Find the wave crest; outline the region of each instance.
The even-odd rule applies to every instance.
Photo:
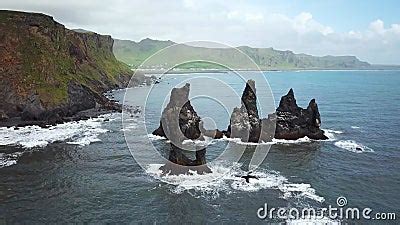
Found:
[[[298,183],[290,183],[287,178],[275,171],[261,170],[254,171],[252,175],[257,176],[258,180],[252,178],[248,184],[241,176],[248,173],[240,168],[241,164],[237,163],[230,166],[225,165],[221,162],[214,162],[207,165],[212,169],[212,173],[200,175],[193,171],[188,174],[172,175],[162,175],[160,168],[163,164],[152,164],[148,165],[146,172],[156,179],[168,184],[171,185],[170,189],[171,193],[180,194],[184,192],[191,194],[195,197],[218,198],[221,193],[229,194],[236,191],[250,192],[254,192],[266,189],[274,189],[282,192],[281,198],[287,199],[290,198],[307,198],[318,202],[322,202],[326,199],[317,195],[315,189],[312,188],[310,184]]]

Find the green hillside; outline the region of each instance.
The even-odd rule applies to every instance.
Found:
[[[370,68],[370,64],[359,60],[354,56],[328,56],[318,57],[305,54],[296,54],[290,51],[281,51],[270,48],[253,48],[245,46],[237,47],[250,57],[261,69],[268,70],[293,69],[363,69]],[[181,45],[174,51],[173,55],[155,60],[146,67],[155,68],[175,65],[169,60],[186,55],[192,55],[200,57],[204,56],[217,58],[241,69],[248,69],[248,65],[244,64],[243,57],[239,56],[238,51],[228,48],[212,48],[196,47],[185,45]],[[115,40],[114,49],[114,53],[117,58],[135,68],[139,66],[145,59],[160,50],[175,43],[171,41],[164,41],[146,39],[137,42],[126,40]],[[183,68],[203,68],[201,69],[220,68],[219,66],[210,67],[210,64],[200,63],[183,65]]]
[[[116,57],[120,60],[135,68],[140,65],[143,61],[153,54],[162,49],[171,45],[176,44],[171,41],[164,41],[152,40],[147,38],[139,42],[130,41],[128,40],[121,40],[115,39],[114,49],[113,50]]]

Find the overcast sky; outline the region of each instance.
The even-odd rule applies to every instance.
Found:
[[[59,22],[64,24],[69,28],[81,28],[104,34],[109,34],[116,38],[133,40],[137,41],[147,37],[154,39],[167,40],[178,42],[197,40],[206,40],[215,41],[235,46],[246,45],[253,47],[271,47],[282,50],[291,50],[297,53],[304,53],[316,55],[354,55],[361,59],[371,63],[386,64],[400,64],[400,1],[392,0],[385,1],[351,0],[321,1],[271,1],[255,0],[251,1],[187,0],[143,1],[132,0],[94,1],[77,0],[65,1],[43,0],[14,0],[10,1],[0,0],[0,8],[7,9],[41,12],[51,15]]]

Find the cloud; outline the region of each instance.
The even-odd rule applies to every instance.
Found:
[[[337,31],[332,27],[317,21],[310,12],[299,12],[293,16],[271,10],[272,6],[265,4],[246,1],[229,2],[220,0],[208,0],[198,1],[192,0],[148,1],[113,0],[112,2],[90,0],[90,1],[73,0],[69,1],[37,0],[15,0],[0,3],[1,8],[42,12],[52,15],[58,21],[70,28],[81,28],[111,35],[116,38],[138,40],[148,37],[157,39],[170,40],[181,42],[196,40],[210,40],[225,43],[232,46],[245,45],[257,47],[267,47],[317,55],[355,55],[361,59],[373,63],[400,64],[400,24],[392,24],[388,27],[382,20],[366,21],[366,25],[371,22],[365,31],[355,28],[347,32]]]
[[[303,34],[309,32],[318,32],[324,35],[326,35],[330,34],[334,32],[332,28],[328,26],[325,26],[321,24],[314,20],[312,14],[307,12],[302,12],[293,19],[293,28],[298,32]]]

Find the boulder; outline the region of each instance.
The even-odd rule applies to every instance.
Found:
[[[223,138],[224,135],[226,135],[226,131],[222,131],[218,129],[208,130],[204,128],[202,121],[201,121],[200,125],[200,129],[201,133],[205,136],[210,137],[214,139],[219,139]]]
[[[295,99],[293,89],[290,89],[286,95],[282,97],[280,101],[279,106],[276,111],[276,123],[275,138],[282,139],[293,140],[305,137],[318,140],[322,140],[329,139],[324,135],[324,131],[320,129],[321,120],[317,104],[313,98],[306,109],[304,109],[298,106]]]

